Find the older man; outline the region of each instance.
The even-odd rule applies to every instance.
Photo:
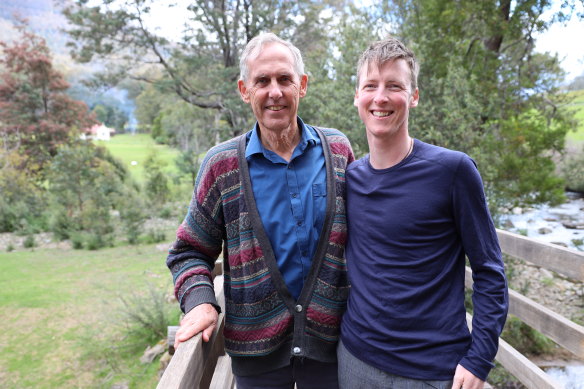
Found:
[[[230,356],[238,388],[306,388],[337,388],[337,370],[335,349],[339,333],[340,319],[345,307],[348,290],[344,252],[345,239],[344,170],[354,158],[348,140],[337,130],[317,128],[306,124],[297,116],[299,100],[306,95],[308,82],[300,51],[290,43],[268,32],[250,40],[241,56],[238,86],[242,100],[250,105],[257,121],[252,131],[214,147],[208,152],[199,172],[189,210],[177,233],[177,238],[166,261],[174,279],[176,295],[182,309],[186,314],[176,335],[177,342],[182,342],[202,331],[204,341],[208,340],[217,323],[217,308],[211,280],[211,270],[223,247],[226,298],[225,349]]]

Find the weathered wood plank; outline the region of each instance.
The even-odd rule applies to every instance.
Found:
[[[171,360],[157,386],[157,389],[190,389],[208,386],[211,380],[209,376],[205,382],[200,382],[204,375],[205,369],[209,369],[214,370],[218,355],[215,345],[219,336],[218,344],[224,345],[221,339],[224,323],[224,318],[225,302],[223,292],[223,276],[216,276],[214,282],[214,286],[218,304],[222,307],[222,312],[219,316],[219,323],[208,343],[204,343],[202,339],[201,333],[185,342],[176,350]]]
[[[548,269],[575,280],[584,281],[584,253],[557,245],[542,242],[538,242],[523,236],[506,231],[498,229],[497,232],[501,248],[504,253],[519,259],[527,261],[541,267]]]
[[[210,385],[210,389],[230,389],[234,388],[235,383],[235,379],[231,367],[231,360],[228,355],[224,355],[219,358],[216,366],[214,375]]]
[[[509,313],[514,315],[521,319],[523,322],[547,336],[566,349],[570,351],[580,358],[584,358],[584,327],[577,324],[520,294],[513,290],[509,290],[510,302],[510,306]]]
[[[547,336],[564,348],[570,351],[580,358],[584,358],[584,327],[577,324],[536,302],[509,288],[509,313],[515,315],[526,324]],[[468,288],[472,288],[473,283],[471,269],[467,267],[466,271],[465,284]]]
[[[499,339],[499,348],[495,359],[500,362],[506,370],[512,374],[524,385],[529,389],[563,389],[563,386],[558,383],[532,362],[521,354],[510,345],[502,339]],[[468,326],[472,331],[472,317],[468,312],[466,317]]]

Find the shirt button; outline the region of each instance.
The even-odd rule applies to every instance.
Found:
[[[295,193],[293,193],[292,196],[294,198],[296,198],[298,195]]]
[[[299,221],[298,223],[297,221],[297,226],[301,226],[302,224],[303,223]]]
[[[297,312],[301,312],[303,308],[301,305],[297,305],[296,304],[295,309]]]
[[[299,347],[294,347],[293,352],[295,354],[300,354],[301,352],[301,348]]]

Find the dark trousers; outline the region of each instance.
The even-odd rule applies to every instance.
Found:
[[[290,365],[269,372],[251,376],[235,376],[237,389],[292,389],[296,383],[298,389],[338,389],[338,372],[337,363],[326,363],[308,359],[292,358]]]

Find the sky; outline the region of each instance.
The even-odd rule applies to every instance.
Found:
[[[557,53],[560,60],[562,68],[567,72],[566,81],[570,82],[575,78],[584,74],[584,20],[578,20],[578,17],[574,15],[566,25],[559,24],[555,24],[543,34],[536,36],[536,51],[541,52]],[[582,2],[577,2],[576,13],[584,14],[584,6]],[[549,11],[546,16],[547,16],[553,11]],[[556,8],[552,8],[552,10],[557,8],[557,1]]]

